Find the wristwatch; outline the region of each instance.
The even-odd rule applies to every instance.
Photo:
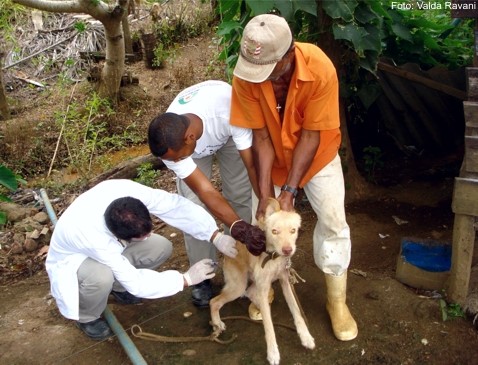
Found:
[[[298,189],[287,185],[286,184],[281,187],[281,191],[286,191],[290,193],[292,193],[294,198],[296,197],[298,193]]]

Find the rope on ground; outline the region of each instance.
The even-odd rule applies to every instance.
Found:
[[[196,342],[205,341],[211,341],[223,344],[230,344],[238,337],[235,333],[229,340],[222,340],[218,339],[219,333],[212,332],[209,336],[181,336],[177,337],[167,336],[145,332],[142,329],[139,325],[135,324],[131,328],[131,332],[134,337],[152,341],[171,343]],[[306,282],[294,269],[290,268],[289,274],[293,295],[294,295],[305,322],[308,323],[299,300],[294,289],[294,284],[296,284],[299,278],[302,282]],[[221,318],[224,320],[244,320],[258,324],[262,324],[262,321],[254,320],[245,316],[229,316]],[[293,327],[282,323],[274,323],[274,326],[282,327],[291,330],[295,332],[297,330]]]
[[[237,335],[233,335],[229,340],[222,340],[218,339],[218,335],[214,333],[208,336],[198,337],[174,337],[164,336],[147,332],[143,332],[140,326],[135,324],[131,327],[131,331],[134,337],[152,341],[173,343],[192,342],[209,341],[213,341],[222,344],[228,344],[234,341],[237,337]]]
[[[260,320],[254,320],[248,317],[244,316],[230,316],[222,318],[222,320],[227,320],[234,319],[241,320],[245,320],[258,324],[262,324],[262,321]],[[273,323],[274,326],[282,327],[293,331],[295,331],[297,330],[293,327],[289,325],[281,323]]]
[[[131,332],[134,337],[140,338],[146,340],[159,342],[174,343],[194,342],[207,341],[211,341],[216,342],[220,344],[229,344],[238,338],[235,333],[229,340],[222,340],[218,338],[218,334],[213,332],[208,336],[180,336],[176,337],[166,336],[145,332],[142,329],[139,325],[135,324],[131,327]],[[257,321],[245,316],[230,316],[222,318],[222,320],[246,320],[258,324],[262,324],[262,321]],[[279,323],[274,323],[274,326],[282,327],[290,330],[295,331],[294,327],[285,324]]]
[[[299,278],[302,282],[305,282],[305,279],[304,279],[298,274],[296,270],[291,267],[290,269],[289,267],[289,281],[290,279],[291,287],[292,291],[295,298],[301,314],[304,319],[304,321],[308,327],[308,323],[307,318],[301,304],[296,292],[295,289],[294,285],[299,282]]]

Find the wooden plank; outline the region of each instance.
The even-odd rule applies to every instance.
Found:
[[[105,180],[114,179],[131,179],[137,176],[137,170],[142,164],[151,163],[153,169],[157,170],[166,167],[160,158],[154,156],[150,153],[151,154],[136,157],[130,160],[125,161],[115,166],[114,168],[103,173],[90,180],[87,185],[88,189],[92,187]]]
[[[478,68],[476,67],[468,67],[470,68],[466,68],[466,78],[467,86],[468,100],[473,101],[478,101]]]
[[[478,180],[474,179],[466,178],[456,177],[454,187],[452,205],[452,211],[456,214],[464,214],[474,216],[478,216]]]
[[[464,115],[466,126],[466,135],[478,135],[478,102],[470,101],[464,101],[463,103],[464,111]],[[472,131],[471,129],[475,129],[475,131]],[[469,132],[468,134],[469,130],[470,128],[470,133]]]
[[[463,305],[468,294],[471,268],[475,238],[475,217],[466,215],[456,214],[453,228],[452,261],[449,279],[445,285],[448,297],[451,302]]]
[[[453,0],[450,2],[445,2],[444,10],[450,9],[451,17],[454,18],[474,18],[478,17],[478,9],[477,0]]]
[[[460,100],[466,100],[467,96],[466,92],[456,88],[416,74],[412,72],[401,69],[392,65],[387,64],[383,62],[378,62],[378,68],[383,71],[402,77],[409,80],[423,84],[430,88],[437,90],[454,97]]]
[[[478,173],[478,136],[465,136],[465,154],[464,159],[466,172]],[[477,188],[478,190],[478,185]]]

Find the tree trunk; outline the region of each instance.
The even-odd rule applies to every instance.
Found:
[[[125,14],[122,20],[122,27],[124,36],[125,52],[128,54],[133,54],[133,44],[129,25],[128,18],[128,14],[125,13]],[[134,3],[134,0],[129,0],[133,3]]]
[[[119,99],[119,91],[121,79],[124,72],[125,49],[121,23],[121,18],[116,21],[107,22],[103,23],[105,27],[106,47],[106,56],[102,71],[100,84],[99,85],[99,96],[108,98],[115,103],[117,103]]]
[[[369,184],[365,180],[360,174],[357,168],[348,132],[345,107],[345,103],[342,98],[340,101],[340,118],[342,138],[341,155],[344,168],[344,175],[346,187],[346,202],[350,202],[361,199],[369,188]],[[332,23],[331,18],[326,15],[319,1],[317,7],[317,14],[318,28],[321,35],[319,46],[328,56],[336,67],[339,79],[342,71],[340,68],[341,63],[340,61],[344,51],[338,42],[334,39],[332,29]]]
[[[105,180],[114,179],[134,179],[137,175],[137,169],[142,165],[147,163],[151,163],[153,168],[157,170],[165,167],[165,166],[161,159],[152,155],[153,154],[147,154],[149,155],[139,156],[130,160],[128,160],[101,174],[90,180],[87,187],[90,188]]]
[[[106,97],[116,103],[118,100],[120,85],[124,70],[125,51],[123,34],[122,29],[122,23],[123,15],[127,12],[128,0],[116,0],[116,5],[112,6],[100,0],[95,1],[87,0],[68,0],[62,1],[40,0],[11,0],[14,2],[29,7],[49,12],[72,13],[85,13],[100,21],[105,28],[106,44],[106,60],[102,72],[102,78],[99,83],[99,92],[102,97]]]

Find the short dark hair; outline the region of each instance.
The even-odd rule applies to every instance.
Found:
[[[190,123],[189,119],[186,116],[168,112],[157,116],[151,122],[148,129],[148,143],[152,154],[157,157],[161,157],[170,149],[177,151],[184,145],[184,136]]]
[[[106,225],[111,232],[118,238],[124,240],[129,240],[147,235],[152,231],[152,220],[149,212],[146,206],[138,199],[131,197],[123,197],[114,200],[107,208],[104,214]]]

